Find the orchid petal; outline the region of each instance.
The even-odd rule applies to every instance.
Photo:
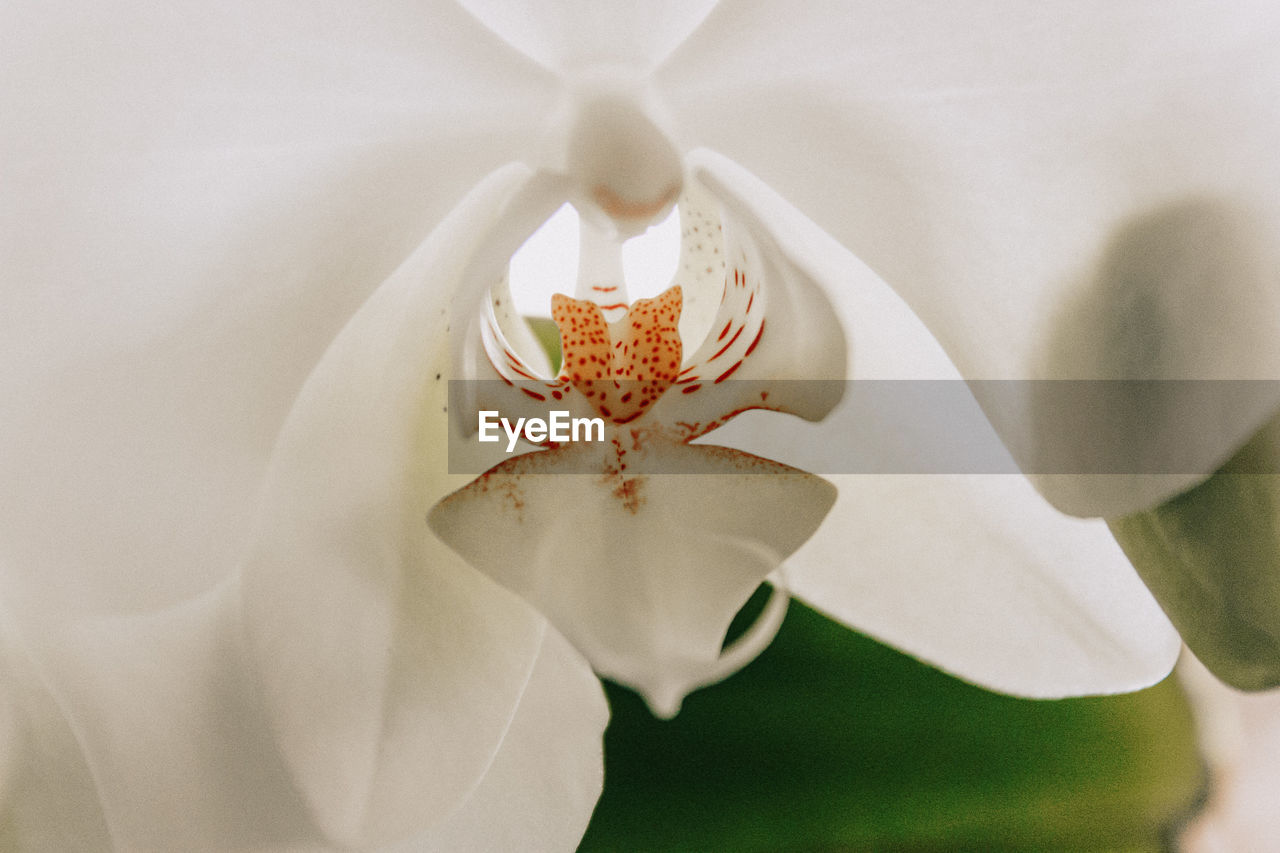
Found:
[[[743,453],[714,447],[688,446],[654,436],[624,451],[618,444],[599,449],[585,443],[519,456],[495,468],[436,506],[429,517],[432,529],[475,566],[537,606],[591,662],[597,672],[637,688],[660,716],[675,715],[687,691],[725,676],[721,650],[730,621],[762,581],[818,527],[835,497],[829,485],[814,476]],[[680,474],[628,475],[625,460]],[[570,473],[590,469],[589,455],[598,456],[603,474]]]
[[[36,642],[36,655],[50,690],[85,753],[114,847],[141,850],[262,848],[280,842],[316,840],[319,836],[275,746],[239,638],[234,590],[227,587],[173,609],[135,617],[117,617],[47,630]]]
[[[844,377],[848,362],[845,335],[823,285],[814,279],[803,262],[774,236],[772,224],[758,216],[755,207],[732,187],[716,181],[705,168],[700,170],[701,178],[713,181],[705,190],[690,181],[691,219],[710,233],[690,231],[682,235],[682,267],[717,245],[723,256],[722,264],[711,262],[691,273],[684,267],[674,280],[692,280],[692,293],[703,300],[695,330],[705,322],[707,277],[723,271],[718,306],[699,345],[687,340],[685,365],[677,381],[680,393],[665,394],[654,407],[651,418],[660,424],[680,426],[688,440],[722,426],[731,417],[751,407],[791,413],[811,421],[825,417],[840,397],[842,382]],[[698,207],[707,204],[703,194],[716,197],[724,207],[720,214],[698,213]],[[695,170],[715,155],[698,151],[689,159]]]
[[[1280,291],[1273,286],[1280,263],[1280,67],[1280,14],[1265,0],[1230,5],[1183,0],[1171,4],[1097,1],[1067,8],[1014,3],[952,4],[742,2],[721,4],[661,70],[657,82],[691,139],[727,154],[816,220],[902,293],[968,378],[1196,379],[1280,377]],[[1208,475],[1280,405],[1275,390],[1212,425],[1217,430],[1196,440],[1193,470],[1177,477],[1044,480],[1038,484],[1061,508],[1076,514],[1111,515],[1144,508]],[[1138,444],[1153,427],[1173,439],[1193,434],[1157,399],[1127,409],[1123,420],[1092,423],[1090,443]],[[1035,418],[1042,440],[1074,448],[1079,440],[1047,416]],[[1002,431],[1025,429],[996,421]]]
[[[23,764],[23,746],[21,728],[13,695],[14,691],[13,678],[8,672],[1,670],[4,682],[0,682],[0,816],[5,813],[11,800],[14,781]]]
[[[1004,475],[849,475],[830,477],[840,491],[831,521],[790,560],[788,576],[794,593],[835,618],[964,679],[1001,692],[1036,698],[1122,692],[1150,685],[1169,673],[1180,649],[1178,637],[1101,522],[1066,518],[1044,503],[1023,478]]]
[[[348,845],[384,841],[440,822],[463,803],[492,760],[531,672],[546,622],[527,606],[477,573],[431,535],[424,521],[428,508],[460,483],[446,473],[444,449],[449,430],[445,374],[449,372],[449,324],[476,310],[484,290],[460,285],[478,263],[484,282],[497,280],[489,274],[560,202],[521,167],[511,166],[484,181],[353,318],[321,360],[300,395],[273,454],[255,542],[243,569],[246,629],[274,732],[303,797],[328,837]]]
[[[112,835],[78,732],[74,730],[63,710],[49,690],[48,679],[18,639],[15,628],[19,621],[6,611],[4,679],[13,717],[12,743],[14,764],[9,780],[8,797],[0,807],[0,846],[12,850],[100,851],[112,848]]]
[[[9,814],[20,849],[97,850],[334,850],[314,825],[274,743],[236,626],[236,594],[230,587],[168,611],[137,617],[115,617],[49,630],[37,642],[44,684],[52,691],[27,716],[41,720],[38,756],[46,772],[18,780],[16,803]],[[548,849],[573,846],[585,827],[601,785],[600,737],[607,717],[598,681],[562,638],[548,632],[512,722],[483,781],[460,810],[439,827],[412,840],[404,850],[453,849],[460,836],[476,840],[517,833],[545,841]],[[528,786],[529,770],[535,761],[541,772],[558,766],[554,785]],[[537,806],[532,812],[510,809],[521,796]],[[78,777],[65,771],[77,767],[82,749],[89,765]],[[89,819],[101,816],[96,831]]]
[[[539,122],[554,94],[553,81],[448,1],[362,5],[324,0],[299,10],[250,2],[192,3],[107,2],[60,10],[38,2],[8,3],[0,17],[0,54],[6,58],[0,109],[13,118],[0,128],[0,253],[4,256],[7,296],[1,322],[0,478],[7,490],[3,523],[8,577],[33,604],[107,611],[159,606],[202,592],[224,578],[242,551],[271,445],[307,373],[350,314],[464,192],[494,166],[518,155],[527,144],[517,125]]]
[[[543,647],[500,750],[477,790],[458,812],[414,842],[393,848],[404,853],[450,853],[461,850],[572,850],[579,842],[598,799],[603,781],[602,731],[606,722],[600,682],[561,635],[549,630],[544,636]]]
[[[513,46],[548,68],[566,72],[596,64],[624,64],[642,70],[651,68],[671,53],[703,20],[717,0],[667,0],[638,3],[621,0],[542,0],[535,4],[518,0],[458,0],[464,7]]]
[[[679,323],[680,336],[685,346],[685,359],[687,363],[713,329],[726,293],[726,260],[719,203],[699,181],[685,181],[684,192],[678,204],[681,239],[679,257],[673,283],[680,286],[683,294],[683,305]]]
[[[1005,692],[1040,697],[1116,692],[1149,684],[1168,673],[1180,646],[1176,635],[1102,524],[1069,518],[1049,507],[1020,475],[828,475],[840,493],[825,525],[788,562],[788,584],[795,594],[837,619],[972,682]],[[834,240],[794,217],[775,220],[773,234],[789,257],[804,258],[812,279],[825,285],[852,344],[847,374],[859,380],[959,380],[959,372],[902,298]],[[768,414],[747,413],[717,432],[716,440],[819,472],[851,451],[849,435],[833,433],[827,423],[840,423],[839,409],[828,422],[791,425],[783,441],[761,444],[771,433],[762,425]],[[871,441],[886,441],[872,424],[867,429]],[[817,459],[801,458],[817,447]]]

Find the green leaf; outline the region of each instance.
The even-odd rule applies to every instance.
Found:
[[[1192,812],[1204,786],[1187,705],[1173,681],[1127,696],[1057,701],[1018,700],[973,687],[863,637],[795,601],[778,639],[753,663],[732,679],[689,696],[680,715],[668,723],[651,718],[634,693],[607,685],[614,716],[605,737],[606,777],[604,793],[580,849],[642,851],[884,850],[1159,850],[1164,834]]]

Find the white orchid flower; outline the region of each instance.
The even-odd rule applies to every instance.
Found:
[[[674,649],[609,658],[627,643],[600,642],[601,617],[563,585],[547,594],[533,574],[572,549],[534,555],[525,567],[506,532],[482,559],[477,516],[436,526],[472,538],[471,565],[427,527],[427,514],[472,478],[447,473],[447,385],[479,351],[472,328],[518,335],[509,316],[484,320],[512,252],[566,199],[599,227],[635,234],[687,189],[710,195],[685,211],[720,210],[768,314],[768,379],[801,378],[786,361],[821,327],[814,353],[839,359],[844,376],[1011,378],[1271,378],[1277,374],[1278,22],[1270,4],[1136,1],[1070,5],[732,2],[688,4],[379,2],[165,4],[120,0],[66,9],[20,0],[0,11],[5,283],[0,541],[4,619],[3,777],[8,845],[22,849],[96,849],[569,848],[578,840],[599,790],[605,703],[587,661],[642,688],[660,711],[739,661],[717,658],[718,634],[742,597],[808,536],[824,508],[812,479],[802,513],[771,520],[760,548],[743,546],[738,528],[716,533],[751,565],[741,570],[695,535],[727,498],[712,490],[671,542],[632,541],[677,516],[656,495],[644,524],[592,545],[594,556],[633,547],[650,589],[690,597],[692,608],[665,622],[628,621],[623,640],[682,624]],[[1034,697],[1134,689],[1168,672],[1178,639],[1100,523],[1061,518],[1021,478],[834,477],[840,494],[824,526],[786,562],[788,586],[832,615],[978,684]],[[1272,401],[1226,417],[1196,446],[1198,476],[1043,480],[1040,488],[1063,509],[1084,517],[1143,512],[1213,470],[1269,418]],[[676,578],[668,569],[690,550],[730,573]],[[1129,442],[1148,425],[1144,409],[1104,434]],[[720,282],[695,275],[690,305],[704,304]],[[534,518],[544,535],[564,506],[542,502]],[[698,497],[688,484],[658,490],[682,508]],[[679,336],[696,356],[699,325],[680,322]],[[803,399],[784,408],[820,417]],[[898,291],[885,291],[854,254]]]

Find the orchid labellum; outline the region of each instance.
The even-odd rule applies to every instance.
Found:
[[[732,672],[767,642],[787,593],[971,682],[1026,696],[1134,690],[1167,674],[1179,640],[1101,521],[1064,518],[1022,478],[946,475],[816,476],[736,447],[699,444],[746,417],[823,419],[839,401],[811,379],[1272,379],[1280,375],[1280,71],[1272,3],[1126,0],[1054,9],[1018,3],[507,3],[499,0],[200,4],[112,0],[72,10],[21,0],[0,11],[4,268],[0,555],[0,785],[5,846],[35,850],[572,848],[599,792],[605,706],[595,672],[637,687],[658,713],[674,713],[688,690]],[[1198,484],[1249,443],[1280,405],[1278,393],[1196,429],[1187,474],[1037,477],[1040,493],[1075,517],[1109,517],[1178,625],[1266,684],[1276,670],[1274,514],[1252,513],[1245,581],[1213,562],[1212,541],[1249,489],[1198,511],[1209,534],[1190,551],[1169,545],[1170,498]],[[518,414],[529,390],[609,421],[607,445],[530,449],[480,476],[449,473],[446,450],[487,407]],[[507,268],[514,253],[566,201],[584,220],[579,276],[553,304],[566,362],[553,372],[510,304]],[[1177,408],[1153,399],[1105,410],[1068,432],[1048,411],[988,411],[1002,437],[1030,419],[1040,444],[1179,442]],[[676,206],[687,231],[674,289],[652,302],[628,300],[617,247]],[[738,644],[721,648],[730,617],[766,576],[776,580],[774,603]],[[683,473],[632,475],[627,459]],[[450,404],[449,380],[466,380],[472,397]],[[1258,642],[1233,643],[1243,622]]]

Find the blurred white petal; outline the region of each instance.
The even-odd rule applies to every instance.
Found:
[[[536,4],[514,0],[459,0],[463,6],[512,45],[548,68],[570,73],[593,64],[629,65],[640,71],[651,68],[669,55],[702,21],[717,0],[655,0],[639,3],[622,0],[540,0]]]
[[[11,584],[23,585],[29,599],[95,610],[155,606],[196,594],[226,575],[244,547],[258,485],[276,434],[305,376],[353,311],[485,172],[524,150],[520,127],[538,123],[552,93],[551,80],[451,3],[310,4],[305,12],[250,3],[108,3],[59,10],[45,3],[8,4],[0,31],[5,70],[0,109],[16,119],[0,126],[0,254],[5,261],[6,303],[0,322],[0,388],[7,402],[0,415],[0,479],[5,485],[3,525]]]
[[[1275,793],[1280,784],[1280,693],[1246,695],[1222,684],[1189,654],[1179,663],[1178,674],[1192,705],[1209,774],[1208,802],[1177,839],[1178,849],[1187,853],[1230,853],[1271,850],[1280,834],[1280,814],[1275,807]]]
[[[971,682],[1016,695],[1042,697],[1121,692],[1149,685],[1168,674],[1179,651],[1178,637],[1102,522],[1069,518],[1048,505],[1021,475],[829,475],[840,494],[825,525],[787,562],[787,583],[798,596],[843,622]],[[782,247],[793,259],[802,259],[814,280],[825,284],[850,340],[848,375],[859,380],[959,380],[959,373],[919,319],[899,296],[848,252],[780,205],[771,223]],[[785,439],[761,448],[764,413],[748,413],[712,436],[799,465],[788,453],[818,447],[816,464],[841,465],[850,439],[824,424],[789,424]],[[742,179],[727,163],[709,158],[701,161],[724,181]],[[767,204],[770,197],[751,183],[733,185],[757,206]],[[867,426],[867,435],[880,442],[892,424]],[[929,424],[927,430],[945,429],[947,424]]]
[[[251,657],[262,677],[266,706],[286,761],[316,818],[329,835],[348,845],[385,841],[448,817],[487,770],[530,674],[546,624],[534,610],[482,577],[429,532],[424,519],[430,507],[460,483],[448,475],[441,444],[449,429],[447,382],[451,304],[475,264],[485,267],[494,222],[514,210],[518,229],[526,198],[538,203],[538,183],[515,165],[492,175],[475,190],[352,319],[326,352],[299,396],[273,455],[255,541],[244,567],[244,602]],[[551,200],[517,240],[559,205],[559,197]]]
[[[1002,692],[1037,698],[1130,691],[1155,683],[1170,672],[1180,647],[1177,635],[1109,535],[1103,522],[1068,519],[1046,504],[1024,479],[1014,476],[856,475],[831,477],[840,492],[830,520],[790,561],[788,577],[796,594],[843,622],[969,681]]]
[[[309,813],[274,738],[237,621],[236,589],[228,587],[177,607],[139,617],[113,617],[47,629],[32,645],[41,678],[22,680],[10,665],[7,684],[19,684],[20,712],[40,759],[15,775],[5,830],[14,849],[91,851],[113,848],[133,850],[336,850]],[[478,790],[464,792],[462,809],[404,849],[446,849],[466,833],[475,841],[525,836],[543,841],[543,849],[569,849],[584,830],[601,785],[600,740],[607,715],[597,679],[563,639],[548,631],[530,649],[538,657],[519,695],[515,715],[495,746],[496,755]],[[510,808],[521,796],[537,807],[533,813]],[[528,779],[550,772],[547,785],[529,786]]]
[[[606,715],[599,681],[562,636],[548,630],[527,687],[493,763],[479,787],[457,813],[417,841],[395,847],[396,853],[450,853],[461,850],[508,850],[553,851],[573,849],[581,839],[603,784],[602,732]]]
[[[662,69],[658,78],[688,139],[726,153],[817,221],[901,292],[969,378],[1276,378],[1280,373],[1280,293],[1274,286],[1280,243],[1280,53],[1280,11],[1264,0],[1222,6],[1204,0],[1095,2],[1068,7],[1010,2],[938,4],[867,1],[858,3],[731,2],[720,5]],[[1274,395],[1227,418],[1198,451],[1196,472],[1179,478],[1047,479],[1040,485],[1057,504],[1077,515],[1112,515],[1145,508],[1208,474],[1261,424],[1278,403]],[[1137,442],[1153,422],[1177,433],[1178,424],[1162,424],[1157,400],[1121,424],[1097,423],[1096,440]],[[1042,440],[1075,442],[1044,417]]]
[[[43,676],[86,758],[114,847],[139,850],[252,848],[319,837],[281,759],[265,717],[252,670],[238,642],[234,589],[222,589],[174,608],[136,617],[114,617],[69,627],[50,627],[33,643]],[[74,849],[101,849],[84,843]]]

